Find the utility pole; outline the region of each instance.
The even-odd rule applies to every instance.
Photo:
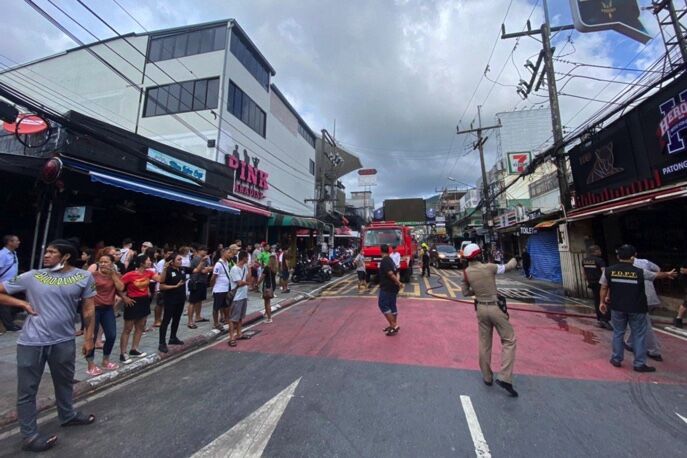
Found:
[[[482,188],[483,196],[484,216],[483,223],[489,234],[489,241],[492,242],[494,238],[492,228],[493,223],[491,210],[492,204],[489,193],[489,184],[487,178],[483,147],[489,137],[482,137],[483,131],[487,131],[493,129],[500,128],[501,124],[486,127],[482,127],[481,122],[481,104],[478,107],[478,126],[479,127],[461,131],[459,127],[457,127],[457,134],[476,133],[477,135],[477,140],[473,144],[473,150],[477,149],[479,151],[483,189]]]
[[[527,27],[528,31],[508,34],[505,33],[505,26],[502,26],[502,39],[530,36],[540,34],[543,47],[541,57],[543,61],[549,97],[552,121],[552,129],[554,144],[554,155],[557,166],[557,175],[562,204],[566,207],[569,202],[569,193],[567,164],[563,148],[563,133],[553,61],[554,48],[551,47],[551,32],[555,31],[575,29],[573,25],[568,25],[551,28],[547,0],[542,0],[545,19],[539,30],[532,30],[528,20]],[[531,83],[527,87],[526,95],[532,90]],[[532,82],[538,70],[537,64]]]

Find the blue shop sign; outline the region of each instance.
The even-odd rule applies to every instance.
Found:
[[[205,169],[181,160],[163,153],[152,148],[148,148],[148,157],[158,162],[160,162],[180,172],[181,174],[186,175],[200,181],[205,182],[207,173]],[[190,180],[176,174],[166,171],[152,163],[148,162],[146,164],[146,170],[175,179],[176,180],[195,185],[199,185],[196,181]]]

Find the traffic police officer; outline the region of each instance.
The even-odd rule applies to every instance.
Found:
[[[678,275],[674,270],[670,272],[653,272],[633,266],[636,251],[634,247],[626,244],[621,246],[617,251],[617,256],[620,262],[607,268],[600,279],[602,304],[599,309],[605,314],[610,305],[613,333],[612,355],[610,361],[613,366],[620,367],[624,356],[624,336],[628,323],[631,331],[634,354],[634,370],[638,372],[655,372],[655,368],[646,365],[647,348],[646,343],[647,323],[646,316],[648,312],[647,299],[645,292],[645,280],[650,281],[665,278],[674,278]]]
[[[610,314],[600,312],[600,293],[601,287],[599,282],[606,266],[605,262],[601,257],[601,248],[597,245],[589,246],[588,255],[582,260],[582,264],[588,288],[592,290],[595,310],[599,327],[611,330],[613,329],[609,322],[610,320]]]
[[[518,396],[512,385],[512,375],[515,357],[516,341],[514,330],[509,322],[508,315],[498,307],[498,302],[495,276],[517,268],[517,261],[513,258],[506,265],[485,264],[480,261],[481,249],[477,244],[469,244],[464,249],[463,253],[469,264],[464,271],[462,289],[464,296],[474,296],[479,329],[479,361],[484,383],[490,387],[494,380],[491,368],[492,337],[494,327],[501,338],[502,348],[501,358],[502,364],[498,379],[496,383],[507,391],[514,397]]]

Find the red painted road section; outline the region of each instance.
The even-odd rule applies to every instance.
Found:
[[[396,337],[386,337],[381,330],[387,325],[376,305],[376,299],[369,297],[341,297],[312,300],[296,306],[275,317],[273,324],[260,324],[259,328],[262,332],[253,339],[239,342],[238,347],[230,348],[223,342],[214,348],[229,351],[256,352],[447,368],[477,370],[477,323],[472,306],[437,300],[399,299],[399,323],[402,329]],[[659,333],[665,362],[648,361],[659,370],[653,374],[640,374],[632,371],[632,355],[626,352],[623,368],[618,369],[609,364],[612,332],[596,328],[591,320],[513,311],[511,321],[516,331],[517,343],[516,374],[584,380],[650,382],[677,384],[687,384],[687,342]],[[496,372],[499,367],[500,344],[495,331],[492,366]]]

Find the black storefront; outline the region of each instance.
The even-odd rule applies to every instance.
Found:
[[[234,172],[225,165],[196,156],[71,111],[66,116],[63,126],[53,124],[52,135],[46,144],[38,148],[26,148],[11,134],[0,136],[0,168],[3,172],[1,233],[17,233],[24,242],[20,250],[22,266],[28,266],[33,252],[36,266],[43,241],[59,237],[78,237],[84,246],[92,247],[99,243],[119,245],[124,237],[130,237],[138,244],[148,239],[158,246],[197,243],[226,243],[236,238],[246,241],[262,240],[267,232],[268,210],[233,195]],[[59,177],[47,184],[41,175],[47,163],[55,164],[58,157],[62,168]]]
[[[630,243],[636,246],[640,257],[647,258],[667,269],[681,265],[687,257],[687,93],[687,76],[683,75],[651,96],[634,109],[586,140],[569,152],[576,193],[574,209],[568,212],[569,232],[585,238],[585,244],[599,244],[610,262],[615,262],[614,250],[622,243]],[[674,281],[656,285],[663,294],[679,296],[683,287]]]

